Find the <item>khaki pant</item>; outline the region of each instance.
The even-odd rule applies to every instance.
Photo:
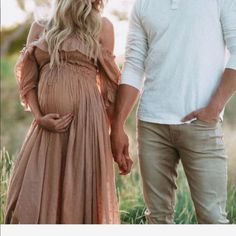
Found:
[[[189,124],[177,125],[165,125],[146,122],[138,120],[138,133],[139,155],[140,167],[143,183],[143,188],[144,196],[147,208],[146,215],[149,224],[154,224],[173,223],[173,216],[175,204],[176,179],[177,175],[177,166],[180,159],[186,174],[195,208],[197,217],[199,223],[211,224],[228,223],[226,216],[225,208],[227,197],[227,157],[225,153],[221,123],[211,124],[197,120]]]

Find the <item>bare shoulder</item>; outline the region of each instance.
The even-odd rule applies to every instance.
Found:
[[[114,28],[112,23],[108,18],[104,17],[102,19],[102,27],[100,35],[100,42],[102,45],[108,49],[113,52],[114,48]]]
[[[102,17],[102,30],[109,31],[113,31],[114,29],[112,22],[106,17]]]
[[[38,39],[39,38],[41,34],[44,29],[45,26],[42,24],[38,22],[34,21],[31,25],[27,40],[27,44],[29,44],[34,41]]]

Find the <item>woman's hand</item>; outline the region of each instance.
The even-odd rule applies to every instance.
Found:
[[[73,118],[73,114],[71,113],[68,114],[63,116],[61,116],[58,114],[48,114],[44,116],[37,118],[36,119],[36,123],[41,127],[51,132],[62,133],[67,131],[71,122]]]

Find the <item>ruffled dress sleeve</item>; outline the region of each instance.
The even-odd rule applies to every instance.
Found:
[[[115,108],[114,107],[115,101],[121,75],[120,71],[116,63],[115,62],[115,57],[109,50],[105,48],[101,48],[98,58],[98,83],[100,88],[101,94],[103,98],[105,106],[107,110]]]
[[[22,49],[19,59],[16,64],[15,69],[15,73],[18,84],[21,103],[24,108],[25,111],[30,111],[29,103],[28,103],[26,95],[32,89],[33,89],[37,88],[39,76],[39,71],[38,64],[34,55],[35,47],[36,46],[28,46]]]

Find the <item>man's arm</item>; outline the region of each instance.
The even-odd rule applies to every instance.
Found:
[[[124,126],[125,122],[135,103],[139,94],[139,90],[131,86],[123,84],[119,86],[116,102],[114,115],[115,114],[116,114],[113,118],[111,130],[111,143],[113,155],[121,171],[121,174],[124,175],[128,174],[131,170],[131,169],[133,162],[130,158],[129,151],[129,140],[127,135],[124,130]]]
[[[209,104],[210,107],[215,107],[216,112],[219,114],[223,110],[225,106],[228,102],[232,96],[236,91],[236,70],[230,69],[226,69],[224,73],[220,84],[216,92],[212,98]]]
[[[224,73],[220,84],[216,92],[212,98],[211,99],[207,107],[193,112],[185,117],[182,121],[184,122],[189,121],[195,118],[205,121],[209,123],[214,123],[218,121],[219,117],[220,114],[229,100],[235,92],[236,90],[236,70],[230,69],[226,69]]]
[[[117,127],[123,128],[126,120],[129,114],[134,106],[136,102],[140,92],[135,88],[129,85],[123,84],[122,83],[119,87],[118,92],[115,109],[115,113],[116,115],[113,119],[113,129]]]
[[[147,39],[146,34],[143,28],[141,20],[141,14],[144,0],[136,0],[131,16],[129,27],[129,31],[127,41],[125,62],[124,69],[122,75],[121,81],[121,85],[119,86],[115,109],[115,115],[113,118],[111,130],[111,142],[113,155],[115,160],[123,171],[122,174],[127,174],[131,171],[132,162],[129,156],[129,141],[127,136],[124,130],[124,126],[125,122],[135,103],[137,99],[143,84],[144,76],[144,62],[146,58],[148,48],[147,43]]]
[[[218,88],[213,96],[210,101],[207,107],[199,110],[195,111],[188,115],[182,120],[183,122],[191,120],[195,118],[211,123],[215,122],[219,119],[219,115],[225,106],[236,90],[236,0],[225,0],[221,8],[221,23],[225,41],[228,49],[230,53],[230,57]]]

